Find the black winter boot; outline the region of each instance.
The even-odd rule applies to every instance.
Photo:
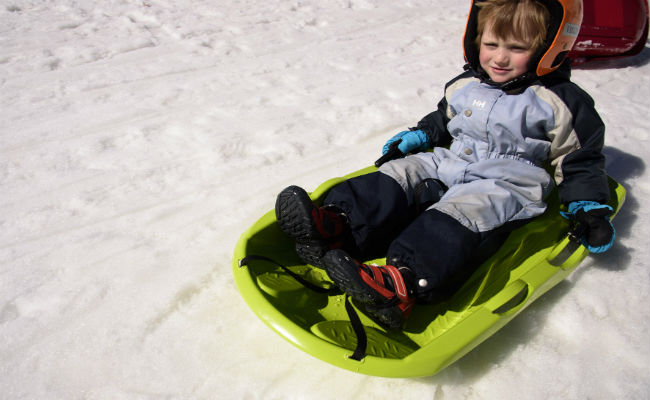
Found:
[[[408,268],[389,265],[382,266],[368,265],[360,263],[351,257],[344,250],[336,249],[326,253],[322,260],[328,275],[337,286],[359,303],[367,315],[381,325],[391,329],[396,329],[402,327],[408,317],[415,302],[412,287],[412,273]]]
[[[305,190],[297,186],[290,186],[281,191],[277,197],[275,207],[276,218],[282,231],[296,241],[296,251],[299,257],[306,263],[322,268],[322,258],[328,250],[341,247],[349,232],[349,227],[345,215],[327,207],[316,207]]]

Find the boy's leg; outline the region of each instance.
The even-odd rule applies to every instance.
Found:
[[[391,241],[412,219],[413,207],[402,187],[391,177],[379,171],[347,180],[337,185],[329,191],[320,208],[314,205],[306,191],[298,186],[288,186],[277,196],[275,208],[276,217],[281,230],[296,241],[296,251],[302,260],[312,265],[321,266],[321,259],[327,251],[336,248],[343,248],[357,258],[364,258],[383,255]],[[429,201],[432,196],[426,196]]]
[[[385,164],[377,172],[350,179],[334,187],[328,194],[323,203],[341,210],[347,216],[355,243],[358,251],[355,255],[366,258],[383,256],[390,243],[421,211],[440,199],[446,187],[437,178],[437,165],[432,153],[420,153],[420,154],[392,161]]]
[[[481,234],[470,230],[451,217],[435,209],[430,209],[422,214],[401,233],[391,244],[387,253],[387,263],[407,266],[413,273],[414,291],[418,300],[425,302],[435,301],[445,297],[456,288],[454,284],[467,277],[477,266],[474,258],[481,243]]]
[[[412,273],[413,291],[418,301],[425,303],[435,302],[451,296],[465,282],[478,266],[498,251],[513,230],[526,224],[530,219],[511,221],[489,231],[481,232],[472,231],[450,216],[432,207],[422,214],[399,235],[391,244],[387,253],[387,264],[407,266]]]
[[[488,164],[477,172],[487,175],[476,178],[460,163],[451,163],[451,167],[458,165],[462,168],[462,174],[456,173],[458,169],[440,171],[454,184],[439,202],[415,218],[391,243],[387,253],[387,264],[398,267],[402,275],[411,275],[410,279],[404,278],[406,284],[411,283],[410,290],[420,302],[436,301],[453,294],[478,266],[501,247],[510,231],[524,224],[543,211],[544,205],[541,199],[545,188],[544,176],[540,177],[536,170],[528,171],[522,167],[519,172],[519,183],[490,179]],[[359,297],[360,292],[370,299],[379,285],[367,279],[360,281],[356,276],[367,276],[362,267],[345,261],[344,257],[327,257],[326,266],[328,273],[343,290]],[[476,179],[474,183],[453,182],[453,176]],[[408,193],[408,181],[397,178],[404,192]],[[348,275],[337,276],[340,270],[347,271]],[[365,309],[371,309],[382,304],[371,304]]]
[[[513,226],[508,224],[493,231],[480,234],[471,231],[449,216],[432,208],[422,214],[393,241],[388,251],[387,264],[383,266],[364,265],[342,250],[332,250],[327,252],[323,258],[323,264],[329,276],[341,290],[350,295],[367,315],[387,328],[398,328],[402,327],[416,301],[423,303],[429,303],[442,300],[452,295],[480,263],[496,251],[504,242]]]
[[[316,207],[303,189],[296,186],[290,186],[279,194],[276,201],[276,216],[282,230],[296,241],[296,250],[301,259],[312,265],[321,266],[321,259],[325,252],[334,248],[343,248],[356,258],[370,258],[384,255],[390,243],[410,222],[420,211],[441,198],[445,186],[435,178],[436,164],[428,153],[404,158],[386,163],[379,171],[350,179],[339,184],[330,190],[320,207]]]
[[[525,224],[545,210],[544,196],[552,189],[552,181],[543,169],[523,163],[516,164],[516,170],[506,162],[496,159],[466,166],[461,181],[452,185],[442,199],[421,215],[399,235],[388,249],[388,263],[398,260],[412,269],[416,276],[418,299],[435,301],[439,297],[444,297],[454,292],[482,262],[499,249],[511,231]],[[447,167],[440,169],[440,174],[446,177]],[[510,166],[509,175],[505,175],[505,168]]]
[[[408,200],[404,192],[394,179],[380,172],[375,172],[347,180],[332,188],[324,200],[323,204],[340,210],[347,216],[355,246],[355,249],[346,249],[358,257],[369,257],[378,256],[385,252],[392,239],[407,225],[411,218]]]
[[[429,303],[442,300],[452,295],[480,263],[496,251],[507,237],[509,230],[504,226],[492,232],[480,234],[471,231],[452,218],[439,211],[432,209],[422,214],[393,241],[388,251],[387,264],[383,266],[364,265],[340,249],[327,252],[323,258],[323,264],[330,278],[345,292],[351,296],[372,319],[389,328],[399,328],[404,324],[416,300],[422,303]]]

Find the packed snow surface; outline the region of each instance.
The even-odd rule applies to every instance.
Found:
[[[588,64],[574,70],[573,79],[592,95],[608,129],[606,140],[607,172],[628,188],[627,204],[616,219],[617,243],[609,253],[589,256],[575,273],[536,302],[502,330],[437,376],[414,379],[386,379],[361,375],[334,367],[299,351],[265,326],[244,303],[233,283],[231,268],[233,247],[243,231],[274,204],[275,194],[290,183],[312,189],[328,178],[342,175],[373,163],[386,139],[414,123],[437,106],[445,82],[460,72],[463,64],[461,41],[468,7],[455,0],[412,0],[394,3],[375,0],[290,1],[125,0],[0,0],[0,397],[4,399],[387,399],[641,399],[650,397],[650,222],[648,208],[650,181],[645,163],[650,155],[650,47],[634,57]]]

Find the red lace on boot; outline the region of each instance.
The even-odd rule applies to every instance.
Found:
[[[343,234],[346,228],[346,224],[342,215],[323,207],[313,207],[312,212],[312,216],[317,230],[323,239],[327,241],[330,249],[340,248],[343,244]]]
[[[394,303],[401,311],[404,315],[405,320],[409,316],[416,299],[409,295],[407,287],[403,277],[398,268],[391,265],[377,266],[373,265],[359,264],[359,274],[363,281],[371,288],[387,300],[384,302],[388,304]],[[385,276],[389,277],[390,281],[385,280]]]
[[[328,275],[337,286],[359,304],[364,312],[375,321],[390,329],[399,328],[403,325],[410,313],[415,302],[415,297],[410,291],[404,276],[397,267],[390,265],[379,266],[362,264],[340,249],[327,251],[322,260]]]

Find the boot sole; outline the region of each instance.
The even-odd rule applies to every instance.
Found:
[[[329,249],[328,247],[317,240],[312,241],[296,241],[295,247],[296,253],[302,261],[306,263],[319,268],[324,269],[322,258],[326,253]]]
[[[308,240],[321,239],[316,227],[313,221],[312,212],[314,205],[305,190],[297,186],[289,186],[282,191],[277,197],[275,207],[276,218],[281,230],[286,234],[296,240]]]

